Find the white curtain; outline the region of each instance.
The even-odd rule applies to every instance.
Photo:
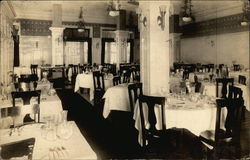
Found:
[[[105,61],[103,62],[107,63],[111,63],[112,64],[117,63],[117,49],[116,42],[105,42]],[[130,59],[130,43],[127,43],[127,48],[126,63],[129,63]]]
[[[64,54],[64,62],[66,66],[69,64],[86,64],[88,61],[88,43],[86,42],[67,42],[65,43]]]

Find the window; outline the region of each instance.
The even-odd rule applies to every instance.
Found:
[[[101,54],[104,54],[102,58],[103,59],[102,62],[105,63],[110,63],[112,64],[117,63],[118,59],[117,54],[117,49],[116,42],[113,41],[115,40],[110,40],[111,39],[107,40],[104,40],[103,44],[105,48],[104,49],[103,53]],[[132,53],[131,51],[132,46],[130,41],[128,42],[127,43],[126,56],[124,56],[121,63],[130,63],[130,57]]]
[[[66,65],[71,64],[87,64],[88,62],[88,42],[66,42],[65,46],[65,50],[64,61]]]

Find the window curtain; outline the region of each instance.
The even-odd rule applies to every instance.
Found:
[[[117,62],[117,47],[115,41],[114,43],[114,39],[102,39],[102,56],[101,61],[102,59],[102,64],[106,63],[110,63],[113,64]],[[133,41],[131,40],[130,39],[127,43],[127,47],[126,51],[127,53],[126,57],[124,57],[126,61],[126,63],[131,63],[133,60]]]

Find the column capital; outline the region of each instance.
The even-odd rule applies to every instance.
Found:
[[[65,28],[66,27],[50,27],[49,29],[51,30],[52,34],[57,34],[58,32],[58,34],[62,33]]]

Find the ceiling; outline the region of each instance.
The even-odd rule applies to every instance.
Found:
[[[104,20],[108,23],[113,23],[114,19],[108,16],[107,13],[108,0],[98,0],[100,1],[92,0],[82,0],[60,1],[54,0],[46,1],[36,0],[32,1],[28,0],[24,1],[12,1],[13,6],[17,16],[17,18],[45,19],[51,19],[52,15],[53,4],[62,4],[62,14],[63,20],[70,21],[74,21],[78,19],[79,12],[82,5],[84,17],[86,21],[97,20],[95,19]],[[242,2],[239,0],[193,0],[192,3],[193,7],[192,9],[194,15],[198,21],[201,20],[213,18],[239,13],[243,10],[241,9]],[[135,11],[138,6],[133,4],[127,3],[127,0],[120,0],[121,8],[131,11]],[[174,3],[173,12],[176,14],[180,13],[180,9],[182,5],[182,0],[170,0]],[[139,2],[142,1],[144,0],[139,0]]]

